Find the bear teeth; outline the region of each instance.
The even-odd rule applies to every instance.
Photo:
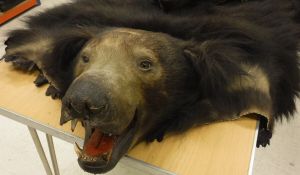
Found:
[[[76,153],[78,157],[79,158],[80,158],[86,161],[93,162],[97,161],[97,157],[92,157],[87,155],[83,153],[83,149],[79,147],[79,146],[75,141],[74,148]]]
[[[79,120],[77,119],[73,119],[71,122],[71,129],[73,133],[75,129]]]
[[[83,154],[83,149],[79,147],[79,146],[75,141],[74,148],[76,153],[78,157],[81,157]]]
[[[98,159],[99,158],[106,161],[110,160],[112,155],[112,151],[103,153],[100,157],[93,157],[88,155],[84,153],[82,148],[80,148],[80,147],[75,141],[74,146],[74,148],[76,153],[78,157],[79,158],[85,160],[83,161],[96,162]]]
[[[97,160],[97,158],[95,157],[91,157],[87,155],[82,155],[82,157],[81,158],[86,161],[92,162],[96,162]]]

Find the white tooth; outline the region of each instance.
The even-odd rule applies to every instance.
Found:
[[[79,120],[77,119],[73,119],[71,122],[71,129],[73,133],[75,129]]]
[[[92,157],[85,154],[83,156],[82,154],[82,159],[90,162],[94,162],[97,161],[97,157]]]
[[[78,157],[82,157],[82,151],[83,151],[75,141],[74,148],[76,153]]]
[[[112,135],[112,133],[109,133],[108,136],[111,137]]]
[[[107,160],[110,160],[112,155],[112,151],[108,153]]]

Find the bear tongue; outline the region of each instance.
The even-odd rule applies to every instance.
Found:
[[[103,155],[104,153],[108,153],[112,151],[116,137],[117,136],[109,136],[105,134],[102,133],[100,129],[95,129],[91,136],[85,144],[83,149],[84,153],[85,153],[90,156],[97,157]]]

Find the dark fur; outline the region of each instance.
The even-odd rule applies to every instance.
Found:
[[[28,27],[37,30],[54,32],[50,30],[69,32],[72,27],[73,33],[57,36],[55,47],[52,58],[65,60],[57,60],[64,67],[76,54],[77,48],[70,52],[68,48],[73,49],[73,43],[79,43],[73,40],[81,39],[78,35],[72,36],[77,29],[89,33],[95,33],[90,28],[102,28],[106,26],[126,27],[167,33],[176,38],[195,41],[194,50],[198,53],[197,44],[205,41],[212,42],[206,54],[209,59],[202,58],[208,63],[196,67],[200,76],[201,98],[222,99],[221,102],[213,101],[214,110],[224,108],[220,112],[226,112],[226,110],[237,109],[243,104],[239,99],[237,94],[224,94],[221,85],[225,85],[230,82],[233,75],[241,74],[238,62],[242,61],[263,66],[271,81],[271,89],[274,108],[274,116],[277,120],[283,116],[290,116],[295,110],[294,98],[300,90],[299,83],[299,72],[297,55],[299,32],[299,26],[291,20],[299,11],[288,1],[270,1],[248,3],[244,5],[231,7],[211,7],[210,13],[204,14],[202,10],[198,16],[196,8],[203,8],[203,6],[195,7],[185,10],[181,10],[179,14],[166,15],[155,6],[150,6],[148,1],[136,1],[132,0],[122,1],[115,0],[111,1],[79,1],[75,4],[69,4],[55,8],[31,18],[28,22]],[[7,45],[20,44],[29,36],[18,36],[21,31],[13,31]],[[176,130],[180,128],[188,128],[195,120],[185,120],[191,124],[174,124]],[[202,112],[196,109],[204,109],[208,115],[210,110],[196,105],[194,110],[190,105],[188,113],[195,111]],[[82,7],[89,8],[89,13],[85,13]],[[83,38],[79,47],[88,39]],[[182,123],[179,118],[173,122]],[[26,30],[21,32],[25,34],[31,32]],[[215,54],[219,58],[213,59]],[[188,114],[192,116],[197,116],[197,114]],[[16,37],[18,41],[12,41]],[[67,53],[71,55],[59,55]],[[219,42],[213,43],[216,39]],[[194,60],[197,65],[198,60]],[[66,69],[61,66],[61,70]]]
[[[273,111],[271,118],[276,120],[292,116],[295,111],[295,98],[299,95],[300,87],[300,79],[299,60],[297,53],[300,35],[300,29],[298,24],[300,7],[298,1],[288,0],[272,0],[249,2],[242,5],[219,6],[193,1],[195,6],[186,8],[185,4],[166,13],[156,4],[151,1],[145,0],[82,0],[73,4],[69,4],[58,7],[30,18],[27,23],[29,28],[38,31],[37,33],[46,33],[53,38],[53,50],[46,54],[45,68],[41,68],[43,72],[50,74],[56,82],[58,91],[63,95],[74,78],[69,74],[73,67],[73,59],[88,40],[102,30],[108,27],[124,27],[164,33],[188,43],[182,52],[187,58],[186,63],[193,68],[189,72],[195,77],[190,86],[198,90],[186,92],[179,92],[178,96],[170,97],[173,104],[167,107],[156,120],[155,127],[144,136],[146,140],[158,139],[160,142],[166,132],[182,132],[196,125],[226,119],[219,117],[233,114],[237,115],[252,104],[260,104],[264,95],[252,89],[242,89],[237,92],[231,93],[223,88],[232,83],[234,77],[249,76],[239,67],[244,63],[251,65],[258,65],[266,72],[270,86],[271,102]],[[25,33],[32,33],[28,30],[12,31],[7,43],[8,47],[16,47],[20,44],[32,39]],[[160,103],[159,94],[145,90],[148,98],[153,98],[153,102]],[[269,133],[262,133],[259,143],[265,146],[270,137]],[[192,93],[193,98],[189,98],[179,104],[175,101],[182,99],[181,93]],[[173,84],[169,80],[168,88],[172,91],[179,84]],[[184,74],[184,72],[171,72],[169,76]],[[12,55],[6,55],[8,59]],[[180,71],[180,65],[176,65]]]
[[[243,3],[245,3],[249,1],[256,1],[254,0],[154,0],[154,4],[160,7],[166,12],[171,12],[175,11],[177,13],[181,10],[189,9],[193,7],[197,7],[199,9],[200,5],[202,7],[202,11],[208,12],[211,9],[208,7],[219,6],[225,6],[223,5],[229,6],[238,4],[242,2]],[[260,0],[255,0],[258,1]]]

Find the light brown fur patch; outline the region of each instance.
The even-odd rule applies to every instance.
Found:
[[[248,74],[248,75],[236,77],[232,84],[228,87],[228,90],[231,91],[246,89],[251,88],[259,91],[270,96],[270,87],[269,82],[267,76],[260,67],[256,66],[242,65],[243,70]]]

